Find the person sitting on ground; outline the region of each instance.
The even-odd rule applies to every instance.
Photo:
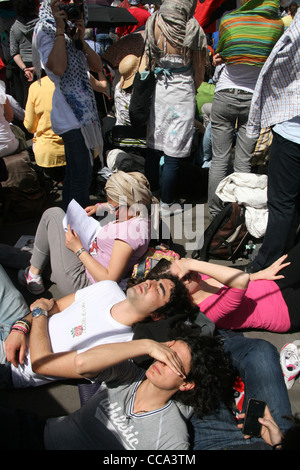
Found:
[[[19,146],[19,140],[15,136],[11,129],[10,124],[13,118],[13,111],[10,103],[5,91],[4,87],[0,83],[0,157],[8,156],[15,153]]]
[[[37,81],[30,85],[25,109],[24,124],[25,128],[33,135],[33,142],[32,147],[34,154],[36,164],[43,170],[46,175],[55,181],[62,182],[64,178],[66,165],[64,144],[62,138],[53,132],[51,121],[52,99],[55,86],[48,76],[44,76],[39,82]]]
[[[115,216],[115,220],[110,221],[100,228],[88,252],[83,247],[82,242],[76,233],[69,227],[65,234],[63,226],[64,211],[60,208],[51,208],[45,211],[41,219],[36,233],[31,265],[24,270],[19,270],[19,281],[33,294],[39,295],[45,290],[41,274],[48,263],[50,257],[51,273],[50,280],[58,285],[62,295],[66,295],[95,282],[108,279],[124,283],[134,265],[146,251],[150,240],[151,228],[147,209],[153,202],[154,212],[157,205],[149,189],[149,183],[143,174],[137,172],[129,173],[118,171],[110,176],[105,187],[108,202],[87,207],[86,212],[90,216],[108,209]]]
[[[103,382],[98,391],[86,403],[82,408],[69,416],[48,419],[44,428],[44,449],[55,450],[125,450],[189,450],[189,435],[186,422],[191,406],[199,416],[217,407],[220,400],[232,401],[232,387],[235,376],[230,359],[216,338],[201,336],[201,328],[182,325],[180,329],[172,333],[170,342],[160,343],[146,339],[122,343],[104,344],[75,355],[74,360],[74,368],[79,376]],[[135,365],[131,359],[147,353],[155,360],[146,371]],[[39,436],[31,436],[29,447],[42,440]],[[15,446],[18,439],[11,439]]]
[[[192,318],[198,311],[190,302],[185,287],[177,279],[167,275],[155,280],[149,280],[127,290],[126,295],[115,282],[106,280],[92,285],[57,300],[42,298],[35,301],[30,307],[30,313],[24,316],[29,310],[24,299],[12,283],[4,269],[0,265],[0,293],[3,307],[0,317],[1,327],[0,356],[0,388],[21,388],[41,385],[55,380],[71,378],[78,379],[78,374],[74,369],[74,357],[78,353],[105,342],[120,342],[132,340],[132,326],[150,316],[157,320],[161,318],[175,316],[179,311],[185,318]]]
[[[235,268],[191,259],[180,259],[171,263],[166,260],[156,267],[156,273],[168,272],[179,277],[184,283],[190,293],[193,303],[219,328],[231,330],[248,329],[261,329],[276,332],[291,332],[300,331],[300,318],[297,306],[300,293],[299,286],[299,269],[297,261],[299,258],[300,242],[288,254],[281,257],[268,268],[251,275]]]

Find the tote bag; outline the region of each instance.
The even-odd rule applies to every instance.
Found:
[[[146,124],[149,118],[151,104],[156,82],[154,70],[151,70],[151,56],[149,56],[150,70],[137,71],[134,79],[131,99],[129,107],[129,113],[130,119],[132,126],[142,127]],[[139,65],[139,69],[144,52],[146,40],[144,46]]]

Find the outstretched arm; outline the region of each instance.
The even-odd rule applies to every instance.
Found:
[[[269,267],[257,272],[250,275],[250,279],[251,281],[260,280],[278,280],[284,278],[284,275],[280,274],[278,274],[283,268],[287,267],[290,263],[291,262],[285,262],[286,258],[287,260],[288,255],[283,255],[271,265]]]
[[[175,275],[182,279],[190,272],[198,272],[206,275],[216,280],[227,287],[241,289],[246,289],[248,286],[250,278],[248,273],[246,273],[238,269],[212,263],[210,263],[189,258],[182,258],[182,259],[174,261],[171,266],[171,272]]]
[[[101,264],[92,256],[87,251],[83,251],[78,257],[92,277],[98,282],[107,279],[115,281],[119,281],[126,270],[130,259],[133,253],[133,249],[129,244],[122,240],[116,239],[114,242],[109,264],[107,268]],[[66,247],[75,253],[77,253],[82,248],[82,243],[76,232],[72,231],[70,225],[68,225],[68,229],[65,235],[66,237]]]
[[[139,340],[135,340],[122,343],[104,344],[90,349],[80,354],[76,355],[74,363],[76,372],[84,377],[92,378],[97,376],[103,370],[127,360],[140,356],[147,355],[167,365],[177,374],[184,377],[184,369],[181,361],[177,354],[171,347],[175,343],[172,341],[165,343],[161,343],[148,339],[143,339]]]

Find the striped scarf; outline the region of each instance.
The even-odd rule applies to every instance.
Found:
[[[219,39],[217,51],[228,65],[239,64],[247,64],[262,67],[275,44],[281,36],[284,30],[284,26],[282,20],[278,17],[279,0],[248,0],[242,7],[224,16],[221,22],[219,30]]]

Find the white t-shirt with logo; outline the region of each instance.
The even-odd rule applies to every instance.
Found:
[[[113,319],[110,313],[112,306],[126,298],[125,294],[114,281],[105,280],[89,286],[76,292],[75,296],[75,300],[71,305],[61,312],[50,317],[48,321],[48,329],[52,352],[55,353],[75,350],[81,352],[103,343],[121,342],[130,341],[133,335],[132,328],[121,324]],[[60,380],[56,377],[48,377],[34,373],[31,368],[30,355],[27,344],[27,350],[24,364],[17,367],[11,366],[13,383],[16,388],[22,388],[30,386],[37,386],[55,380]]]

